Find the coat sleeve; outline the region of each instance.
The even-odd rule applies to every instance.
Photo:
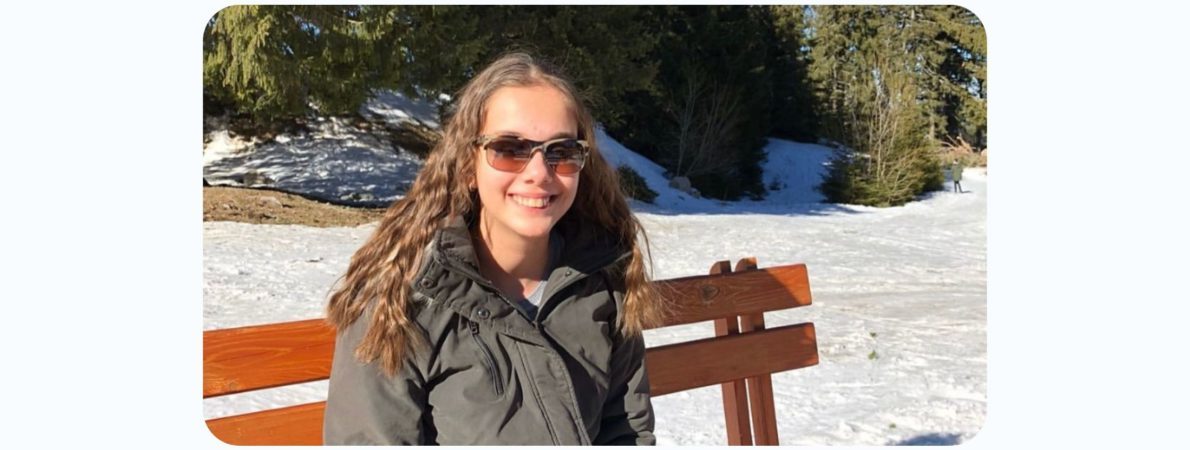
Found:
[[[425,444],[427,440],[425,380],[413,359],[407,357],[400,371],[392,377],[386,376],[376,362],[362,364],[354,357],[354,350],[362,340],[368,322],[366,314],[337,336],[333,359],[323,426],[324,445],[360,445],[364,444],[403,445]]]
[[[593,441],[593,445],[655,445],[656,441],[654,434],[654,416],[651,404],[649,383],[645,362],[645,345],[643,336],[625,337],[616,332],[610,366],[611,384],[603,408],[600,431]],[[622,290],[616,290],[614,294],[618,306],[622,305]]]

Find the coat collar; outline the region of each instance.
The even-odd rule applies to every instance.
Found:
[[[491,297],[470,295],[438,295],[443,292],[456,292],[462,281],[443,272],[450,272],[495,291],[489,280],[481,275],[469,226],[475,222],[462,217],[451,218],[437,233],[427,249],[426,261],[414,283],[414,288],[427,297],[445,300],[441,305],[449,308],[468,320],[494,326],[502,332],[541,345],[547,345],[533,324],[542,322],[560,302],[554,298],[557,292],[630,256],[631,252],[613,244],[607,233],[590,226],[585,226],[567,215],[555,227],[563,236],[564,245],[558,264],[550,275],[541,307],[536,318],[532,322],[523,320],[507,320],[509,316],[520,315],[519,310],[508,301],[496,303],[489,302]]]
[[[594,273],[630,255],[631,251],[616,243],[607,233],[581,221],[573,214],[568,214],[554,226],[563,237],[564,245],[559,262],[559,268],[564,267],[580,273],[589,274]],[[431,250],[434,255],[443,265],[460,270],[481,280],[478,261],[470,231],[477,218],[472,215],[467,217],[455,216],[448,219],[446,224],[439,230],[431,244]]]

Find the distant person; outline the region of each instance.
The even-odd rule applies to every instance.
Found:
[[[963,193],[960,181],[961,183],[963,167],[961,163],[956,159],[952,164],[950,168],[950,177],[952,181],[953,185],[954,192]]]
[[[559,71],[523,53],[500,57],[473,77],[457,95],[456,109],[407,195],[391,205],[373,234],[356,253],[327,307],[328,320],[337,330],[323,429],[325,444],[488,445],[569,445],[656,444],[642,329],[656,322],[662,308],[647,279],[643,229],[620,194],[615,173],[596,146],[593,120],[576,89]]]

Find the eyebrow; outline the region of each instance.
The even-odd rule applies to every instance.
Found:
[[[577,138],[577,134],[568,132],[559,132],[545,140],[547,141],[565,138]],[[492,133],[488,134],[494,136],[514,136],[523,139],[527,139],[522,135],[518,132],[512,131],[497,131]]]

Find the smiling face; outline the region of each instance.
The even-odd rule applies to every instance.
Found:
[[[579,183],[579,174],[558,175],[546,164],[542,152],[535,152],[527,165],[518,173],[500,171],[491,167],[486,158],[485,150],[476,148],[476,185],[481,204],[480,231],[487,242],[512,240],[529,241],[548,238],[549,232],[573,204]],[[509,135],[536,141],[544,141],[566,137],[577,137],[578,124],[568,101],[559,90],[548,86],[506,87],[496,90],[489,98],[480,134],[484,136]]]

